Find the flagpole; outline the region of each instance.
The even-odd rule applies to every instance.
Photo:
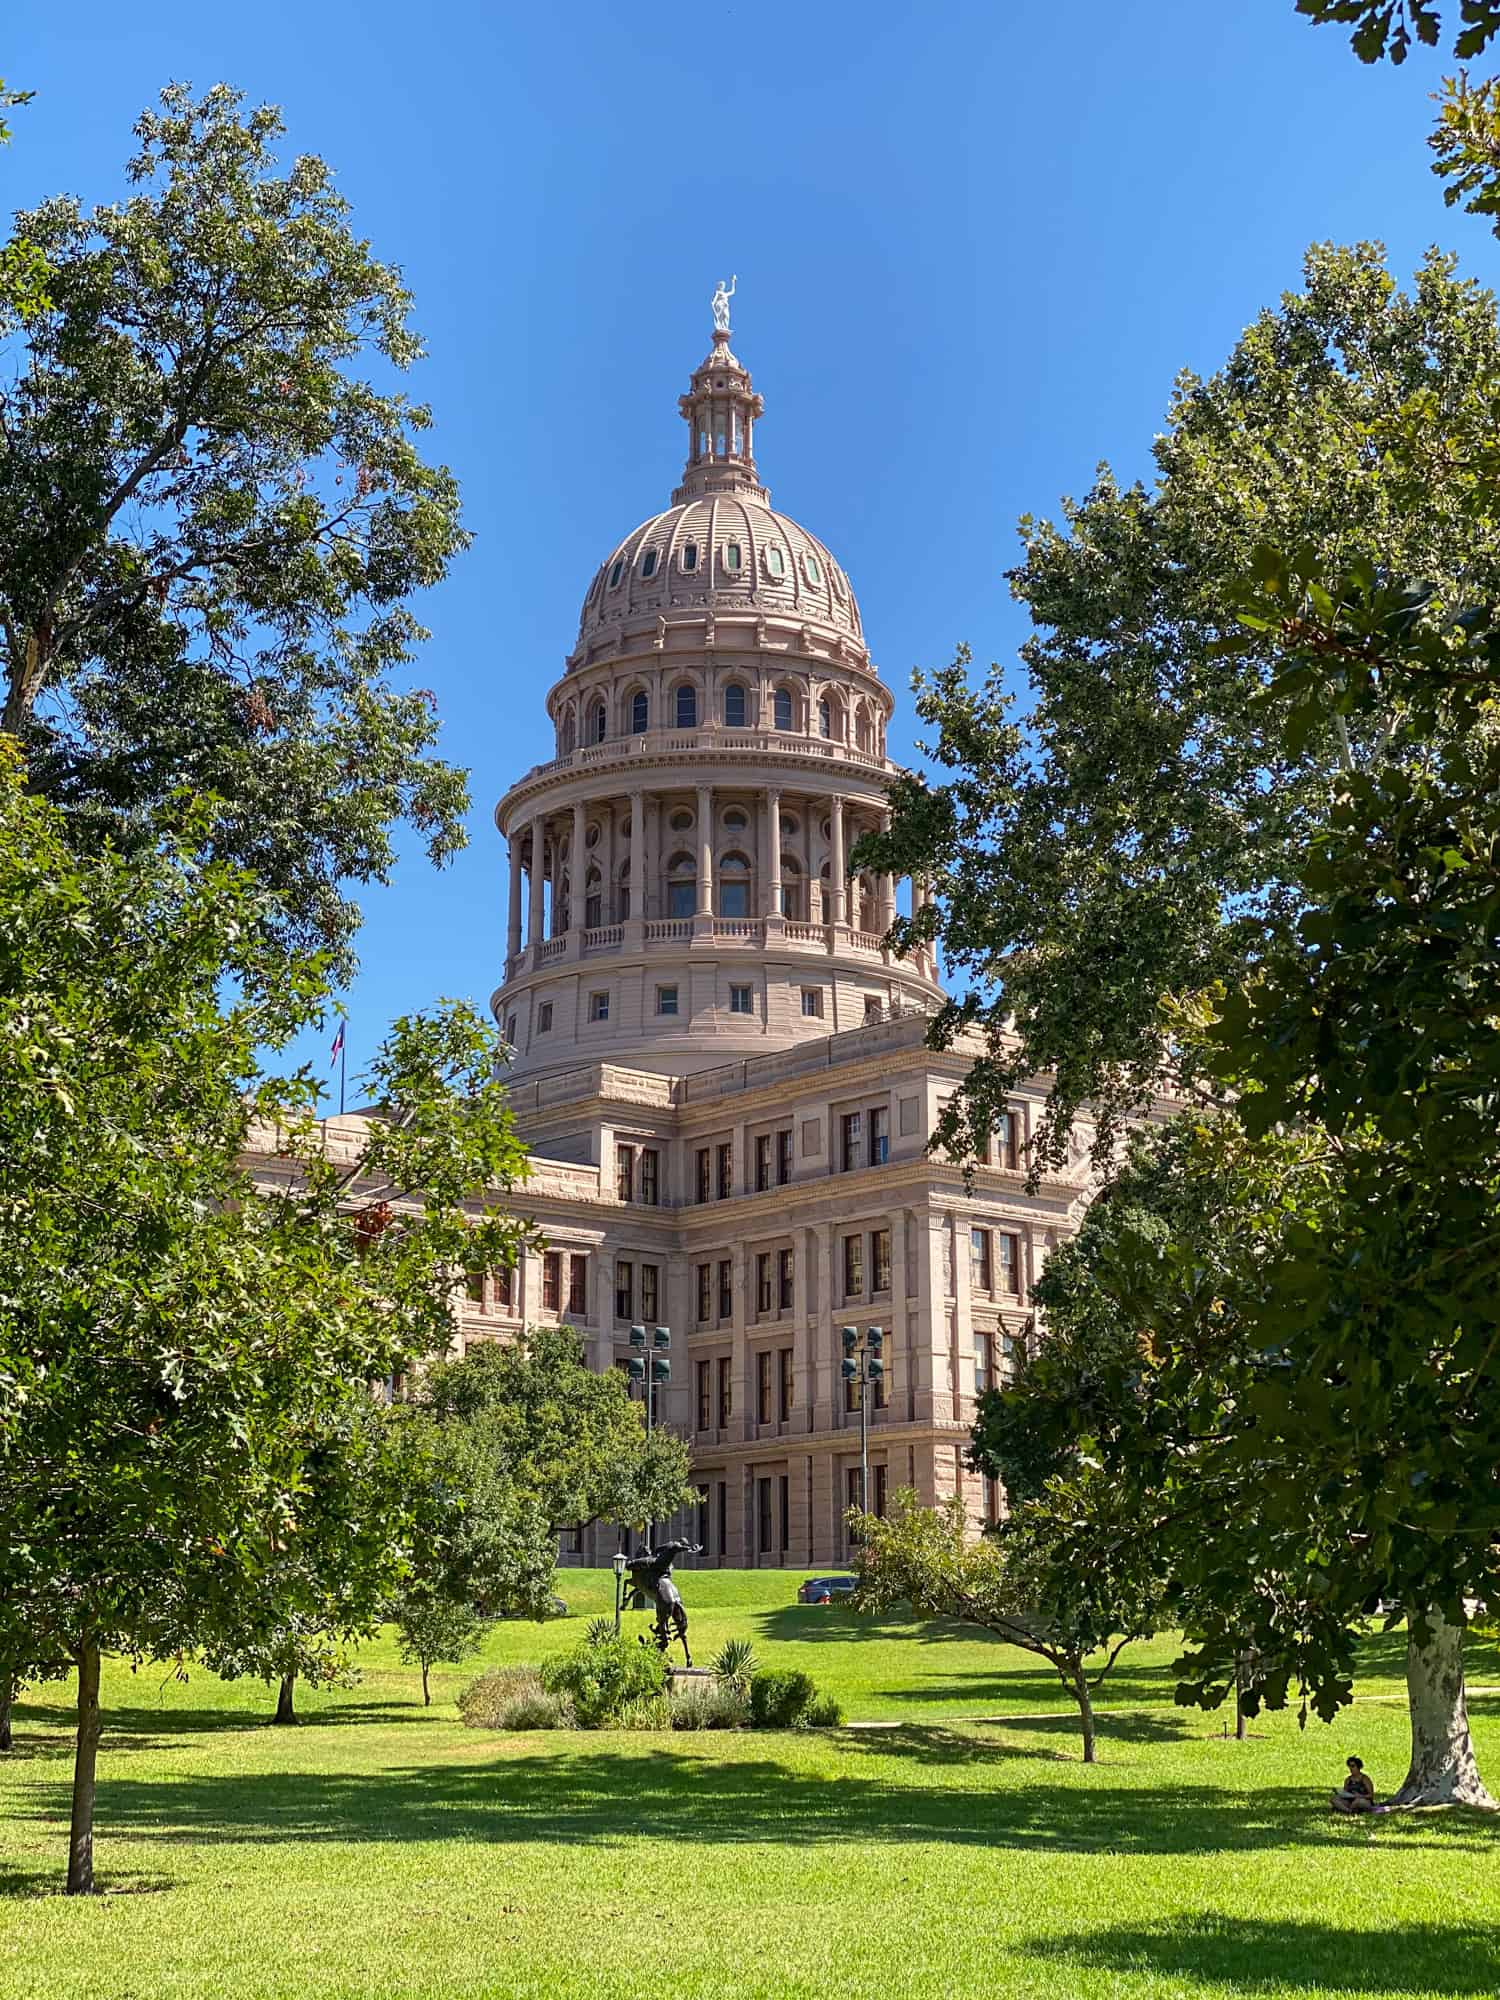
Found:
[[[345,1108],[346,1062],[347,1049],[346,1044],[346,1035],[341,1031],[340,1042],[340,1116],[344,1116]]]

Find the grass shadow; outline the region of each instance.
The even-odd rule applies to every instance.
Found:
[[[1228,1991],[1277,1993],[1355,1991],[1363,1995],[1406,1995],[1421,1990],[1456,1996],[1493,1995],[1500,1987],[1500,1929],[1490,1925],[1452,1926],[1430,1923],[1403,1923],[1399,1932],[1349,1929],[1305,1920],[1272,1921],[1207,1913],[1152,1925],[1112,1927],[1070,1936],[1032,1939],[1016,1950],[1027,1961],[1062,1961],[1074,1967],[1138,1975],[1144,1970],[1176,1982],[1190,1981]]]

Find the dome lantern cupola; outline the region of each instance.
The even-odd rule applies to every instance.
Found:
[[[765,502],[770,496],[759,482],[753,455],[753,425],[763,413],[763,399],[754,392],[750,375],[730,349],[726,296],[722,323],[714,326],[712,351],[691,377],[690,391],[679,399],[679,409],[689,427],[689,450],[682,483],[673,495],[673,505],[697,496],[731,492],[747,493]]]

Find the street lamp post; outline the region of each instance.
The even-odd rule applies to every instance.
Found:
[[[621,1626],[623,1590],[626,1567],[626,1557],[623,1551],[617,1551],[612,1559],[615,1581],[614,1620],[614,1629],[616,1637],[620,1635]]]
[[[668,1327],[659,1325],[653,1328],[649,1355],[647,1349],[647,1330],[644,1325],[631,1325],[629,1336],[631,1352],[627,1365],[629,1379],[642,1385],[648,1443],[654,1430],[657,1398],[660,1391],[671,1379],[671,1333]],[[646,1552],[652,1551],[654,1521],[648,1520],[644,1525]]]
[[[868,1463],[869,1391],[884,1375],[883,1349],[884,1333],[880,1327],[866,1327],[863,1343],[857,1326],[844,1326],[841,1330],[843,1353],[841,1370],[844,1382],[858,1384],[861,1440],[860,1490],[860,1512],[868,1513],[869,1467]]]

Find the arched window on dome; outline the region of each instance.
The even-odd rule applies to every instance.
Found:
[[[653,547],[647,549],[642,559],[641,568],[642,579],[649,579],[654,576],[659,559],[657,549]]]
[[[782,916],[789,921],[804,922],[803,899],[803,883],[800,865],[793,856],[783,855],[780,891],[781,899],[780,907]]]
[[[695,914],[697,889],[696,868],[692,855],[684,851],[678,851],[669,859],[667,873],[667,915],[674,919],[692,918]]]
[[[646,732],[649,725],[649,699],[645,689],[636,689],[628,698],[628,732],[638,735]]]
[[[682,683],[675,689],[675,726],[679,729],[695,729],[698,723],[697,689],[690,683]]]
[[[590,867],[586,878],[584,927],[591,929],[599,927],[603,921],[602,877],[597,867]]]
[[[738,573],[742,570],[743,562],[742,548],[740,543],[732,541],[725,544],[724,561],[726,570],[731,573]]]
[[[596,744],[605,742],[607,734],[607,712],[605,703],[601,700],[594,705],[590,712],[589,729],[589,741]]]
[[[731,852],[723,857],[718,866],[719,916],[728,919],[742,919],[751,916],[751,863],[743,853]]]
[[[698,547],[696,543],[688,542],[683,545],[680,554],[680,561],[683,572],[692,573],[696,571],[698,564]]]
[[[790,732],[794,726],[794,707],[792,693],[787,689],[783,687],[775,689],[773,696],[773,710],[774,728],[781,732]]]
[[[819,732],[821,739],[830,740],[832,735],[832,713],[829,701],[825,698],[818,703]]]
[[[739,683],[729,683],[723,691],[723,720],[726,727],[743,728],[747,725],[747,691],[744,685]]]
[[[623,923],[629,920],[631,915],[631,894],[630,890],[631,868],[628,854],[617,870],[616,886],[614,903],[615,913],[615,921]]]
[[[772,579],[779,581],[784,579],[786,572],[785,556],[781,548],[774,543],[767,546],[765,556],[767,572]]]
[[[611,566],[609,573],[609,588],[616,588],[621,583],[625,566],[625,560],[623,556],[617,558]]]
[[[862,751],[869,752],[872,746],[872,738],[870,712],[867,704],[861,703],[856,713],[856,747]]]

